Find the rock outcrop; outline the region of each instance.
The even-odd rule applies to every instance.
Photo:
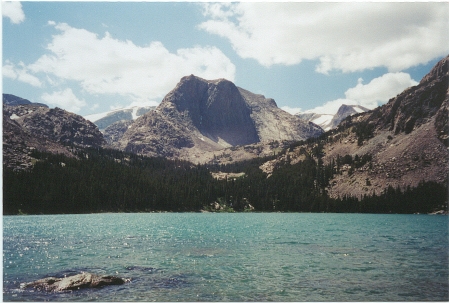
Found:
[[[119,142],[123,136],[124,134],[128,129],[134,122],[133,120],[120,120],[110,125],[104,129],[103,134],[106,141],[111,147],[115,148],[119,148],[119,146],[117,146],[117,142]]]
[[[207,80],[192,75],[183,78],[174,89],[165,96],[158,108],[144,115],[135,121],[124,134],[119,141],[119,146],[126,151],[153,156],[178,157],[195,161],[198,154],[220,150],[227,147],[251,144],[263,141],[276,140],[299,140],[318,135],[323,132],[321,128],[311,123],[307,123],[277,108],[276,103],[272,100],[236,87],[233,83],[225,79]]]
[[[94,124],[77,115],[58,108],[52,109],[38,105],[32,104],[26,104],[14,106],[3,105],[3,162],[5,166],[14,169],[21,169],[31,167],[32,161],[31,153],[35,150],[64,154],[68,156],[73,156],[67,147],[70,146],[75,148],[94,147],[100,147],[106,144],[102,134]]]
[[[59,108],[50,109],[42,108],[38,108],[31,112],[25,109],[26,113],[24,113],[23,108],[20,106],[7,110],[17,116],[16,121],[29,132],[56,142],[64,144],[72,144],[76,146],[89,147],[103,146],[105,142],[103,136],[96,126],[82,117]]]
[[[441,119],[436,120],[438,134],[440,137],[442,131],[447,130],[444,125],[447,120],[447,110],[449,98],[448,92],[449,74],[448,76],[449,60],[449,56],[438,62],[435,66],[420,82],[417,86],[410,87],[383,106],[373,111],[367,118],[371,123],[375,124],[378,129],[384,129],[393,131],[396,135],[403,132],[407,134],[410,133],[436,116]]]
[[[33,282],[21,284],[21,289],[32,288],[40,291],[55,292],[70,291],[77,290],[85,288],[98,288],[109,285],[121,285],[128,281],[122,278],[117,277],[108,275],[99,275],[88,273],[81,273],[76,275],[67,277],[61,278],[50,277],[38,280]]]

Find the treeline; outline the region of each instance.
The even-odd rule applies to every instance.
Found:
[[[243,206],[249,203],[258,211],[327,212],[412,213],[425,213],[446,207],[447,189],[444,185],[433,183],[422,183],[416,188],[404,190],[390,188],[376,196],[366,196],[360,201],[350,196],[332,200],[327,194],[325,189],[333,175],[337,173],[338,166],[348,162],[359,163],[371,160],[367,157],[358,159],[343,158],[324,166],[321,160],[322,150],[318,147],[309,154],[304,150],[305,159],[296,164],[292,165],[287,162],[279,166],[269,178],[258,168],[265,159],[256,159],[226,166],[194,165],[190,162],[177,160],[173,161],[162,158],[150,158],[115,150],[101,149],[92,149],[79,151],[76,159],[63,156],[36,152],[32,156],[38,160],[31,171],[16,172],[3,168],[3,212],[8,215],[21,213],[36,214],[84,213],[101,212],[195,211],[210,209],[211,203],[218,201],[238,211],[244,210]],[[218,170],[232,172],[245,172],[244,177],[215,180],[209,172]]]
[[[204,186],[213,183],[213,179],[205,166],[194,166],[190,163],[185,161],[171,161],[161,158],[147,158],[114,150],[92,149],[77,153],[78,159],[68,158],[64,156],[40,153],[34,153],[34,157],[39,159],[30,172],[14,172],[4,169],[4,214],[17,213],[18,209],[24,213],[36,214],[41,213],[73,213],[150,211],[154,210],[165,211],[184,211],[201,209],[203,201],[208,201],[212,199],[209,190],[205,190]]]

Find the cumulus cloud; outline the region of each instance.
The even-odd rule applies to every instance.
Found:
[[[11,23],[15,24],[19,24],[25,20],[25,15],[22,9],[22,6],[20,2],[16,1],[7,1],[3,2],[2,0],[2,16],[5,17],[9,18]]]
[[[363,79],[360,78],[356,86],[347,90],[345,93],[346,98],[353,100],[364,106],[372,108],[378,105],[378,103],[384,103],[407,88],[418,84],[418,82],[412,79],[408,73],[399,72],[397,73],[388,73],[374,79],[367,84],[363,84]]]
[[[359,2],[349,3],[306,3],[302,2],[278,3],[264,3],[242,2],[244,3],[204,4],[204,15],[210,19],[200,24],[199,28],[228,39],[237,53],[243,58],[253,58],[266,67],[276,64],[291,65],[300,63],[303,59],[320,60],[315,71],[326,74],[333,70],[348,72],[360,71],[377,67],[386,67],[391,72],[397,72],[416,65],[424,64],[437,57],[447,55],[449,48],[447,41],[449,11],[446,3],[363,3]]]
[[[8,60],[6,60],[6,61],[2,68],[2,73],[4,77],[23,82],[31,85],[36,87],[40,87],[42,86],[42,82],[35,76],[29,73],[27,67],[21,62],[19,63],[19,67],[15,66],[15,64],[14,64]]]
[[[285,106],[281,107],[281,109],[293,115],[297,113],[300,113],[302,111],[301,108],[293,108],[289,106]]]
[[[80,111],[82,107],[86,106],[88,104],[84,100],[78,99],[70,88],[65,88],[67,89],[55,92],[51,93],[53,94],[44,93],[41,98],[48,104],[54,105],[58,107],[66,109],[68,111],[76,113]]]
[[[54,26],[58,33],[52,37],[52,41],[47,46],[48,53],[42,56],[27,67],[34,73],[45,73],[58,79],[76,81],[87,92],[93,94],[117,94],[126,96],[137,102],[145,102],[163,97],[167,92],[174,88],[176,84],[183,76],[191,74],[210,79],[219,78],[226,78],[233,82],[235,75],[235,66],[217,47],[198,47],[179,49],[174,53],[169,52],[161,42],[152,42],[146,46],[138,46],[128,40],[124,41],[113,38],[107,31],[102,38],[95,33],[72,27],[68,24],[49,21],[49,26]]]
[[[401,72],[396,73],[388,73],[372,80],[367,84],[363,84],[363,79],[359,79],[356,86],[348,89],[345,93],[345,97],[327,102],[323,105],[307,111],[305,112],[310,112],[324,114],[335,114],[342,104],[351,105],[360,105],[370,109],[373,109],[378,106],[385,103],[390,99],[394,97],[409,87],[417,85],[419,83],[412,79],[409,74]]]

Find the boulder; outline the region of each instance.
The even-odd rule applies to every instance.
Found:
[[[52,292],[59,292],[63,291],[76,290],[84,288],[97,288],[102,287],[108,285],[121,285],[128,281],[118,277],[106,275],[98,275],[84,272],[79,274],[72,276],[61,278],[50,277],[38,280],[28,283],[23,283],[20,288],[33,288],[37,290]]]

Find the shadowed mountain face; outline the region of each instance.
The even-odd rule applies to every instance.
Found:
[[[237,88],[232,82],[222,79],[214,81],[207,81],[193,76],[183,77],[174,94],[169,94],[163,101],[161,105],[164,106],[164,103],[172,103],[181,115],[190,118],[192,123],[198,130],[201,134],[216,142],[222,140],[231,145],[241,145],[250,144],[259,140],[255,127],[250,115],[251,112]]]
[[[313,124],[305,122],[279,109],[274,101],[236,87],[233,83],[225,79],[207,80],[191,75],[182,78],[176,87],[166,95],[157,109],[148,113],[135,121],[120,139],[119,146],[128,151],[150,155],[174,157],[183,157],[191,160],[195,160],[195,154],[199,154],[205,151],[213,151],[233,146],[243,145],[272,140],[300,140],[323,133],[321,128]]]

